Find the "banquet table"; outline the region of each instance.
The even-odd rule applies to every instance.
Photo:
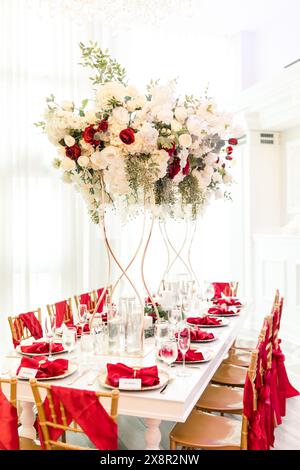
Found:
[[[175,376],[168,386],[164,393],[160,393],[160,389],[149,391],[121,391],[118,415],[132,416],[144,419],[146,427],[145,434],[145,449],[159,449],[161,438],[160,425],[162,421],[185,422],[191,411],[213,376],[233,342],[239,333],[242,325],[249,313],[249,307],[244,307],[238,316],[228,319],[229,325],[219,328],[206,328],[205,331],[212,332],[219,338],[214,342],[196,344],[199,350],[210,352],[212,357],[209,362],[188,366],[189,376],[185,377]],[[166,366],[155,358],[154,338],[148,338],[146,342],[146,355],[142,358],[122,357],[94,354],[89,360],[87,368],[91,369],[80,378],[78,370],[70,377],[49,382],[60,386],[92,390],[104,390],[97,381],[92,384],[99,370],[104,368],[107,362],[113,363],[122,362],[127,365],[140,367],[151,366],[155,363],[161,368],[166,370]],[[21,426],[19,430],[20,436],[36,439],[34,402],[29,382],[22,380],[18,380],[17,398],[21,403],[22,409],[20,417]],[[16,358],[16,351],[11,354],[1,358],[2,368],[10,366],[17,363],[21,360]],[[183,365],[176,365],[172,370],[175,374]],[[104,399],[101,404],[108,409],[109,402]],[[79,379],[69,386],[70,379],[76,378],[76,373]],[[8,387],[4,384],[3,391],[8,395]],[[67,358],[67,354],[54,356],[55,358],[62,357]]]

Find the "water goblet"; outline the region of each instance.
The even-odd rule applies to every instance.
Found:
[[[55,316],[49,317],[51,316],[47,316],[45,320],[44,327],[45,325],[45,335],[48,341],[49,345],[49,359],[52,359],[52,346],[55,333],[55,320],[56,320]]]
[[[162,342],[160,350],[160,358],[167,364],[168,368],[169,375],[170,375],[171,369],[171,364],[176,361],[178,354],[178,348],[176,340],[167,340]]]
[[[177,374],[182,377],[185,377],[189,375],[187,371],[186,370],[185,360],[186,352],[189,350],[190,346],[190,330],[185,323],[181,323],[178,328],[178,334],[177,338],[178,344],[178,348],[180,351],[182,355],[183,359],[183,366],[182,371],[181,371]]]

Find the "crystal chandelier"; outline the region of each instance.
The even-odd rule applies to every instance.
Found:
[[[113,29],[117,28],[129,30],[138,26],[162,26],[170,21],[170,16],[182,16],[186,18],[192,16],[192,5],[196,0],[29,0],[29,4],[31,8],[48,17],[52,17],[64,15],[69,17],[79,23],[90,22],[97,20],[105,21]]]

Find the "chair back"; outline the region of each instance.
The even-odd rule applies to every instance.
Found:
[[[32,335],[28,328],[25,325],[21,317],[17,316],[13,317],[9,316],[8,319],[9,324],[12,336],[14,343],[18,343],[21,341],[32,337]],[[37,318],[40,323],[41,323],[41,309],[39,308],[33,311],[34,314]]]
[[[9,384],[10,386],[10,396],[9,400],[12,406],[16,407],[17,405],[17,380],[16,378],[6,379],[4,378],[0,378],[0,391],[2,391],[2,385],[5,384]]]
[[[95,291],[91,291],[86,293],[74,296],[75,304],[78,312],[79,308],[79,305],[83,304],[87,305],[87,308],[89,312],[93,312],[93,311],[95,307]],[[81,298],[84,297],[84,300]]]
[[[73,322],[73,316],[72,303],[72,299],[70,298],[69,297],[66,301],[66,309],[64,314],[63,323]],[[61,302],[56,302],[58,303],[51,304],[47,304],[47,308],[48,314],[50,316],[51,320],[55,314],[56,316],[56,306]]]
[[[246,380],[249,380],[252,388],[253,398],[252,408],[255,412],[257,405],[257,395],[256,388],[255,384],[256,376],[258,372],[257,368],[258,364],[258,350],[251,353],[251,357],[249,367],[248,367]],[[243,413],[242,419],[241,442],[241,450],[248,450],[248,430],[249,424],[247,416]],[[245,400],[245,393],[247,393],[245,388],[244,395]]]
[[[81,433],[84,434],[84,432],[75,421],[68,424],[67,419],[67,415],[63,402],[59,401],[60,419],[61,423],[59,423],[59,419],[55,410],[53,394],[52,395],[51,385],[43,384],[33,379],[30,382],[38,413],[38,419],[42,435],[44,446],[46,450],[60,449],[69,450],[93,450],[90,448],[66,443],[55,439],[51,439],[51,429],[61,430],[63,432]],[[118,405],[119,393],[116,389],[110,392],[96,392],[97,397],[101,402],[101,398],[107,398],[111,400],[110,405],[110,409],[109,416],[116,422],[118,411]],[[41,396],[41,391],[44,391],[48,400],[51,416],[47,418],[44,405]]]

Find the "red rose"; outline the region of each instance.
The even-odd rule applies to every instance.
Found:
[[[185,175],[185,176],[189,174],[189,171],[190,165],[188,158],[185,166],[182,171],[183,175]]]
[[[229,146],[226,148],[226,151],[227,155],[231,155],[233,151],[233,147]]]
[[[102,119],[104,120],[101,120],[99,124],[98,123],[98,128],[96,129],[100,132],[106,132],[108,128],[108,121],[106,119]]]
[[[73,160],[76,160],[80,157],[81,153],[81,148],[76,144],[75,144],[71,147],[65,147],[66,155],[68,157]]]
[[[230,156],[228,154],[225,158],[227,159],[225,160],[230,160],[234,159]]]
[[[126,128],[120,132],[119,136],[122,142],[128,145],[132,144],[135,140],[135,138],[134,131],[130,128]]]
[[[234,138],[230,138],[228,141],[229,145],[237,145],[238,143],[238,139]]]
[[[175,157],[171,163],[169,165],[169,177],[172,179],[179,173],[181,169],[180,164],[180,159],[177,157]]]
[[[89,125],[91,126],[86,127],[82,135],[85,142],[95,146],[99,145],[100,141],[98,140],[94,140],[94,136],[96,132],[96,131],[93,126],[94,125]]]

